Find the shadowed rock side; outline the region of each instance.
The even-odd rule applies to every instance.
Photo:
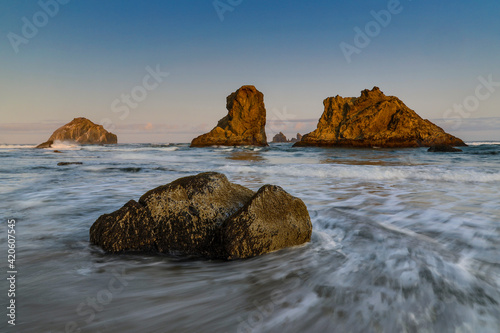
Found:
[[[266,118],[266,111],[263,99],[263,94],[257,90],[254,86],[248,85],[242,87],[227,97],[227,102],[226,107],[229,113],[219,121],[216,127],[209,132],[198,137],[192,140],[191,147],[200,147],[216,145],[227,146],[249,145],[258,146],[268,146],[265,130]]]
[[[37,146],[36,148],[50,148],[55,141],[75,142],[81,144],[117,144],[117,137],[116,135],[105,130],[102,125],[98,125],[87,119],[82,117],[79,118],[75,118],[69,123],[57,129],[50,137],[47,141]]]
[[[414,147],[439,145],[466,146],[462,140],[447,133],[442,129],[428,120],[422,118],[396,97],[384,95],[377,86],[370,90],[363,90],[358,98],[353,97],[345,98],[338,96],[324,99],[324,111],[318,123],[316,130],[303,136],[301,141],[295,143],[293,147],[314,146],[365,147]]]
[[[301,244],[310,240],[312,227],[306,207],[301,200],[291,196],[278,187],[264,186],[257,194],[242,186],[230,183],[222,173],[208,172],[193,176],[185,177],[150,191],[143,195],[138,202],[131,200],[119,210],[99,217],[90,230],[90,241],[109,252],[135,251],[148,252],[175,253],[225,259],[244,258],[258,255],[285,247]],[[245,243],[244,247],[235,248],[234,238]]]
[[[290,195],[279,186],[269,185],[264,185],[240,211],[223,223],[221,230],[224,249],[223,253],[227,256],[227,259],[244,258],[271,252],[283,248],[308,242],[311,237],[312,226],[306,206],[301,200]]]

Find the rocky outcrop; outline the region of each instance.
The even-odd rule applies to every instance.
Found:
[[[291,137],[290,142],[297,142],[301,141],[302,137],[303,136],[299,133],[297,133],[296,138],[292,138]]]
[[[300,141],[302,138],[302,134],[301,136],[298,132],[296,138],[291,138],[289,141],[286,137],[282,132],[280,132],[274,136],[273,139],[272,143],[283,143],[290,142],[294,143]]]
[[[285,247],[302,244],[310,240],[312,227],[307,208],[301,200],[290,195],[277,186],[265,185],[256,193],[242,186],[230,183],[222,173],[208,172],[193,176],[185,177],[150,191],[143,195],[138,202],[131,200],[119,210],[99,217],[90,229],[90,241],[109,252],[135,251],[148,252],[175,253],[224,259],[246,258],[277,250]]]
[[[69,123],[57,129],[50,137],[47,141],[37,146],[36,148],[51,148],[51,147],[55,141],[59,141],[72,142],[82,144],[117,144],[117,137],[116,135],[105,130],[102,125],[98,125],[87,119],[82,117],[79,118],[75,118]]]
[[[51,148],[54,142],[53,140],[49,140],[36,146],[35,148]]]
[[[274,136],[272,142],[275,143],[281,143],[288,142],[288,141],[285,135],[281,132],[280,132]]]
[[[312,228],[308,212],[303,202],[284,191],[280,186],[266,185],[261,188],[241,210],[224,222],[221,229],[223,250],[224,256],[229,259],[244,258],[259,255],[295,245],[304,244],[310,240]]]
[[[82,162],[60,162],[56,164],[59,166],[75,165],[80,165],[84,163]]]
[[[217,145],[224,146],[237,146],[241,145],[268,146],[265,130],[266,118],[266,111],[263,99],[263,94],[252,85],[243,86],[227,97],[226,107],[229,113],[219,121],[216,127],[209,132],[198,137],[192,140],[191,147],[201,147]]]
[[[351,97],[346,98],[339,96],[324,99],[324,111],[318,123],[316,130],[303,136],[302,140],[294,144],[295,147],[312,146],[368,147],[411,147],[430,146],[442,144],[453,146],[466,146],[463,141],[447,133],[442,129],[428,120],[422,118],[396,97],[384,95],[377,86],[370,90],[363,90],[359,98]]]
[[[448,145],[434,145],[436,146],[431,146],[428,150],[428,152],[462,152],[462,150],[460,149],[458,149]]]

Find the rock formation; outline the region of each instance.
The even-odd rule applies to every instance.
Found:
[[[298,132],[296,138],[291,138],[289,141],[286,137],[282,132],[280,132],[274,136],[272,142],[275,143],[281,143],[290,142],[294,143],[300,141],[302,138],[302,134],[301,136]]]
[[[297,142],[301,141],[302,137],[303,136],[299,133],[297,133],[296,138],[292,138],[291,137],[290,142]]]
[[[117,136],[104,129],[102,125],[98,125],[87,119],[82,117],[79,118],[75,118],[69,123],[57,129],[50,137],[47,141],[37,146],[36,148],[50,148],[55,141],[60,141],[73,142],[81,144],[117,144]]]
[[[281,132],[280,132],[274,136],[272,142],[275,143],[281,143],[288,142],[288,141],[285,135]]]
[[[317,129],[303,136],[302,140],[294,144],[294,147],[313,146],[367,147],[412,147],[429,146],[442,144],[453,146],[466,146],[463,141],[447,133],[442,129],[428,120],[422,118],[396,97],[384,95],[377,86],[370,90],[364,90],[358,98],[353,97],[345,98],[338,96],[325,99],[323,103],[325,109],[318,123]]]
[[[278,186],[264,184],[243,208],[224,222],[221,228],[223,250],[224,256],[229,259],[242,258],[259,255],[295,245],[306,243],[310,240],[312,227],[307,209],[301,200],[290,195]]]
[[[208,133],[202,135],[192,140],[191,147],[202,147],[215,145],[228,146],[248,145],[259,146],[268,146],[265,130],[266,118],[266,111],[263,99],[263,94],[257,90],[254,86],[247,85],[242,87],[227,97],[226,107],[229,113],[218,122],[217,126]]]
[[[60,162],[56,164],[59,166],[75,165],[80,165],[84,163],[82,162]]]
[[[309,241],[311,236],[312,226],[306,206],[301,200],[290,195],[278,186],[265,185],[256,193],[242,186],[230,183],[222,173],[208,172],[193,176],[185,177],[147,192],[137,201],[131,200],[116,212],[100,216],[90,229],[90,241],[109,252],[135,251],[185,254],[211,258],[232,259],[256,256],[290,246],[299,245]]]

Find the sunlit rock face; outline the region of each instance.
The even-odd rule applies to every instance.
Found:
[[[116,135],[105,130],[102,125],[98,125],[87,119],[82,117],[75,118],[67,124],[57,129],[50,137],[47,141],[37,146],[37,148],[50,148],[55,141],[72,142],[82,144],[117,144],[117,137]]]
[[[191,147],[200,147],[217,145],[224,146],[238,146],[242,145],[263,146],[268,146],[265,130],[266,118],[266,112],[263,94],[250,84],[242,87],[228,96],[226,106],[228,113],[226,116],[219,120],[217,126],[208,133],[202,135],[192,140]]]
[[[301,141],[294,144],[295,147],[312,146],[368,147],[415,147],[441,145],[466,146],[462,140],[447,133],[442,129],[428,120],[422,118],[414,111],[409,108],[399,99],[393,96],[386,96],[377,86],[370,90],[363,90],[360,97],[349,97],[345,98],[340,96],[331,97],[324,100],[324,111],[318,123],[316,130],[303,136]]]

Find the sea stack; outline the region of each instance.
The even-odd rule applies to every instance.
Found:
[[[302,137],[303,136],[299,133],[297,133],[296,136],[296,138],[292,138],[291,137],[290,142],[296,143],[295,142],[301,141]]]
[[[47,141],[37,146],[36,148],[50,148],[55,141],[73,142],[80,144],[117,144],[117,137],[116,135],[105,130],[102,125],[97,125],[88,119],[81,117],[75,118],[67,124],[57,129],[50,137]]]
[[[275,143],[283,143],[288,142],[288,141],[285,135],[281,132],[280,132],[274,136],[272,142]]]
[[[228,96],[226,106],[228,113],[226,116],[219,120],[218,124],[210,132],[197,137],[191,141],[191,147],[222,146],[239,146],[243,145],[262,146],[268,146],[265,130],[266,118],[266,111],[263,98],[263,94],[253,86],[246,84]]]
[[[467,146],[462,140],[447,133],[442,129],[428,120],[422,118],[414,111],[409,108],[399,99],[393,96],[386,96],[377,86],[370,90],[363,90],[360,97],[349,97],[345,98],[340,96],[331,97],[324,100],[324,111],[318,123],[316,130],[303,136],[301,141],[295,143],[293,147],[316,146],[343,147],[428,147],[438,145]]]

